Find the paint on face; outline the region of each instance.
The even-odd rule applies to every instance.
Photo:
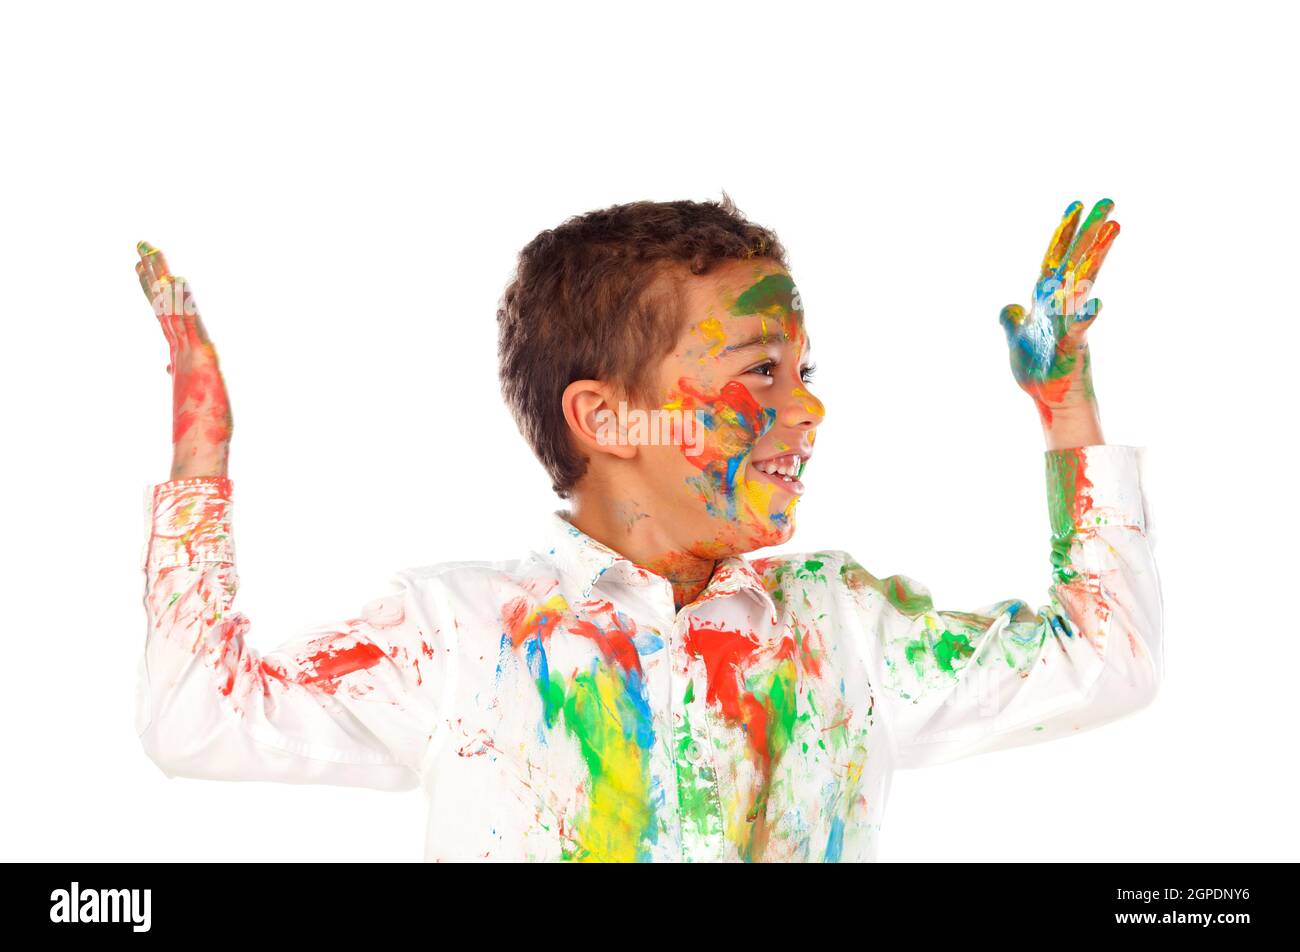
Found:
[[[822,402],[808,391],[802,388],[795,388],[792,392],[795,397],[799,399],[806,412],[811,415],[819,419],[825,417],[825,408]]]
[[[687,485],[715,521],[714,538],[696,540],[696,554],[712,546],[719,551],[734,552],[738,545],[755,548],[779,543],[789,536],[798,495],[781,492],[779,485],[747,469],[756,447],[778,424],[778,407],[765,405],[764,399],[735,377],[737,369],[718,370],[717,361],[728,357],[740,321],[747,339],[783,341],[782,347],[801,358],[805,344],[801,298],[791,276],[783,271],[760,275],[732,299],[725,295],[692,332],[705,343],[686,347],[685,356],[696,365],[689,374],[678,377],[661,406],[694,414],[704,428],[703,449],[688,458],[698,475],[687,477]],[[819,423],[826,409],[804,386],[797,386],[777,399],[792,399]],[[774,454],[792,450],[789,440],[773,440]]]
[[[744,384],[733,380],[725,384],[719,393],[701,391],[687,378],[678,381],[679,394],[674,401],[695,414],[704,427],[706,435],[702,452],[694,456],[684,455],[702,474],[689,482],[704,501],[710,514],[733,521],[738,518],[738,503],[742,501],[738,488],[738,476],[741,466],[757,442],[775,424],[776,412],[773,408],[762,407]],[[768,513],[774,486],[746,483],[747,497],[743,499],[755,512]]]
[[[708,355],[716,357],[720,353],[726,342],[726,334],[721,322],[717,317],[710,317],[700,323],[699,328],[700,332],[709,343]]]
[[[788,273],[780,272],[767,275],[744,291],[730,308],[731,314],[739,316],[757,315],[777,321],[785,340],[796,341],[802,337],[802,304],[792,278]]]

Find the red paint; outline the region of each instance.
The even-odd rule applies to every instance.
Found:
[[[513,644],[517,648],[530,638],[536,636],[544,641],[548,639],[561,617],[561,613],[550,610],[533,610],[526,596],[519,596],[506,604],[502,609],[503,625]]]
[[[751,757],[758,772],[759,783],[752,802],[746,812],[746,819],[754,825],[751,832],[749,850],[752,858],[761,857],[766,847],[768,833],[765,814],[774,765],[769,744],[769,712],[764,703],[743,687],[742,668],[756,660],[760,647],[757,638],[732,630],[698,627],[692,623],[685,642],[687,653],[704,660],[707,678],[706,701],[719,709],[729,726],[744,728]],[[764,657],[776,663],[793,658],[794,642],[786,636],[775,651],[764,651]]]
[[[338,687],[334,682],[357,671],[371,668],[387,657],[381,648],[373,643],[361,642],[345,648],[328,646],[305,660],[310,669],[295,675],[294,682],[305,685],[318,685],[330,694]]]
[[[815,677],[820,679],[822,675],[821,657],[823,649],[820,645],[820,631],[815,628],[808,630],[804,630],[801,645],[800,662],[803,669]],[[814,647],[813,642],[814,634],[818,638],[819,644]]]
[[[729,381],[719,393],[711,393],[697,389],[689,379],[684,377],[678,379],[678,389],[684,395],[681,400],[683,412],[695,410],[700,403],[710,408],[716,420],[726,408],[732,410],[740,421],[739,425],[724,426],[720,423],[714,428],[712,438],[704,440],[703,452],[689,456],[690,445],[682,444],[682,452],[691,463],[702,470],[720,466],[724,472],[730,459],[747,454],[762,433],[766,419],[765,411],[746,386],[738,381]]]
[[[230,410],[225,387],[213,352],[210,361],[200,362],[195,369],[177,372],[174,378],[173,393],[173,413],[174,417],[173,442],[180,442],[201,418],[210,424],[203,435],[212,444],[228,441],[230,437]]]
[[[768,711],[752,693],[742,689],[743,682],[742,669],[755,660],[761,648],[756,638],[734,630],[698,627],[692,622],[685,641],[686,652],[704,660],[707,679],[706,700],[718,708],[729,725],[743,727],[751,749],[765,778],[769,777],[771,766],[770,749],[767,742],[768,726]],[[767,655],[773,663],[793,657],[794,642],[786,636],[775,651]]]
[[[603,658],[623,671],[641,673],[639,655],[634,642],[636,631],[635,623],[627,616],[613,610],[611,605],[609,615],[609,627],[603,628],[590,621],[583,619],[575,620],[566,629],[572,633],[595,642],[601,651]]]
[[[1044,426],[1050,426],[1053,419],[1052,405],[1059,405],[1063,404],[1072,384],[1072,377],[1068,375],[1059,378],[1027,384],[1025,388],[1034,400],[1041,419]]]
[[[1094,485],[1088,477],[1086,471],[1087,466],[1086,455],[1078,448],[1065,451],[1073,454],[1075,461],[1074,496],[1072,503],[1072,518],[1075,526],[1082,526],[1085,515],[1092,509]]]

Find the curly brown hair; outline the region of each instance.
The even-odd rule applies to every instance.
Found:
[[[586,471],[588,460],[572,443],[561,405],[564,388],[577,379],[596,379],[618,385],[632,401],[648,401],[655,371],[674,346],[685,322],[681,293],[684,276],[706,274],[719,261],[767,258],[788,269],[786,254],[775,233],[747,220],[724,191],[721,201],[632,202],[585,213],[537,235],[519,254],[516,273],[503,294],[497,313],[499,372],[503,396],[527,442],[552,478],[554,492],[566,498]]]

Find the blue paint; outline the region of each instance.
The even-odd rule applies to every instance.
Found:
[[[825,852],[825,861],[839,863],[841,858],[843,846],[844,822],[842,818],[837,816],[832,821]]]

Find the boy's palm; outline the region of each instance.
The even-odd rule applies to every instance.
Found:
[[[1030,311],[1015,303],[1002,309],[1000,320],[1009,340],[1011,369],[1020,387],[1032,396],[1048,420],[1052,411],[1068,404],[1092,400],[1091,375],[1085,333],[1100,311],[1100,301],[1087,295],[1120,228],[1119,223],[1106,220],[1114,204],[1105,198],[1096,204],[1080,228],[1081,203],[1077,201],[1070,204],[1054,233],[1043,260]]]

